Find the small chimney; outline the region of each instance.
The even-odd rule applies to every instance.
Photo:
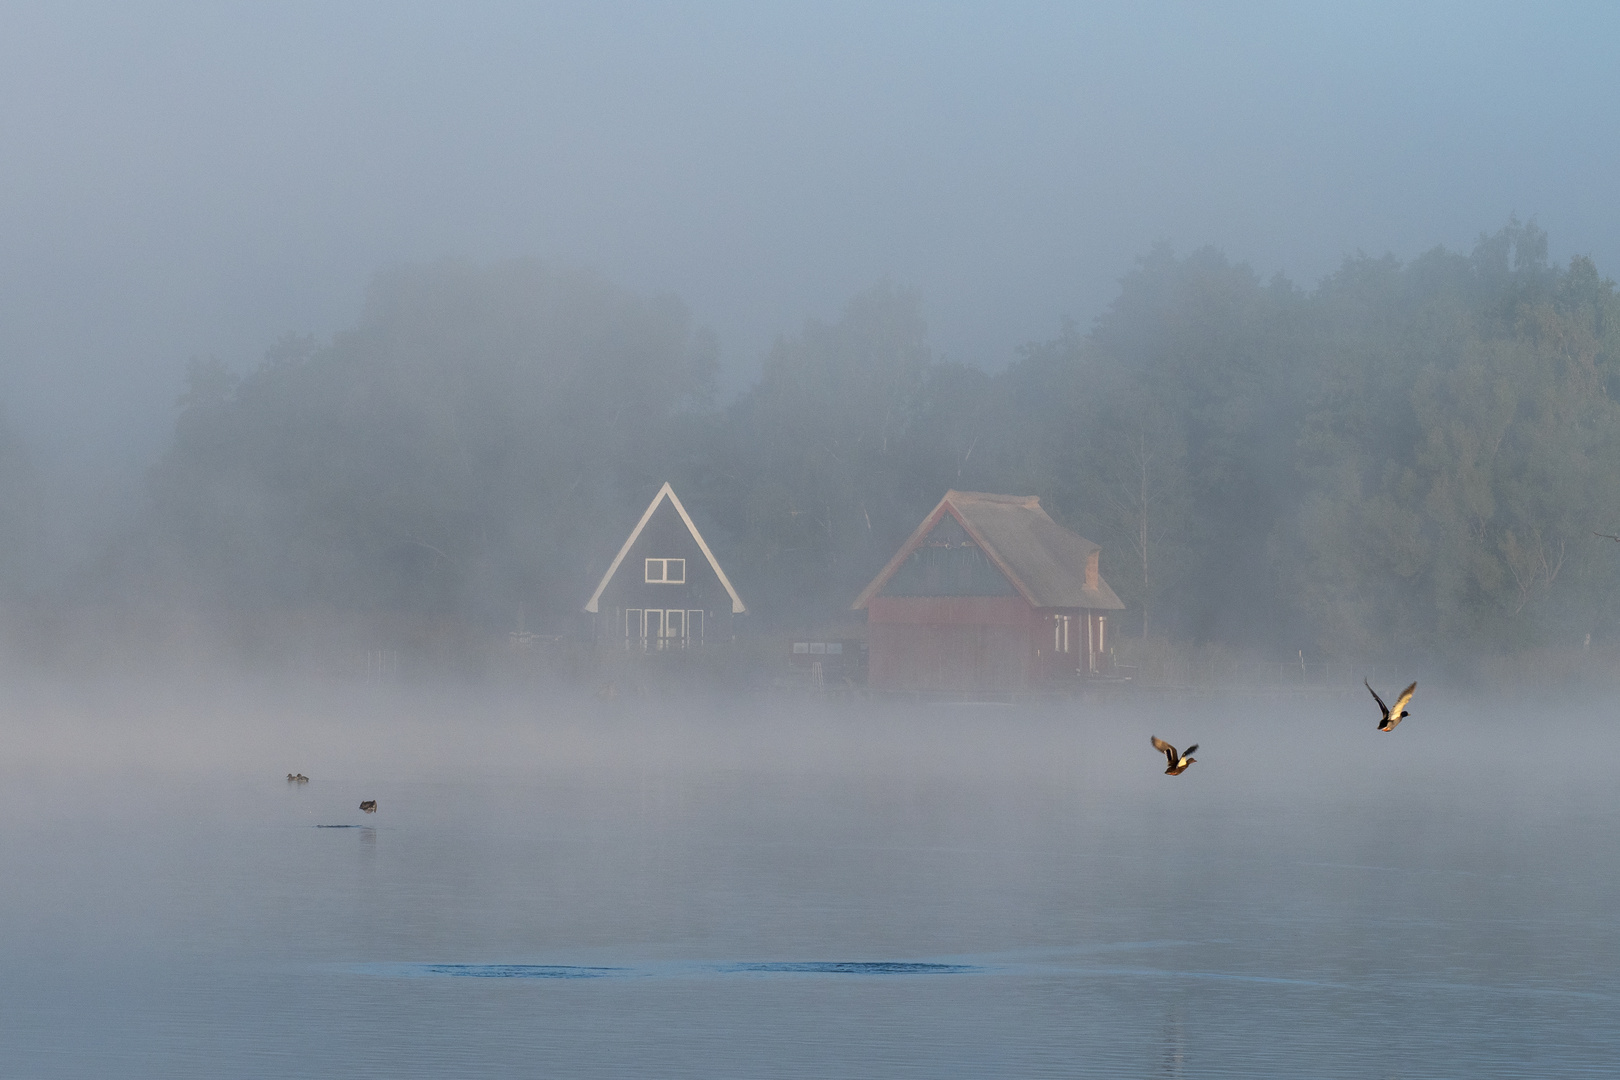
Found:
[[[1087,589],[1094,590],[1098,588],[1100,579],[1099,570],[1099,564],[1100,550],[1093,550],[1087,557],[1085,573],[1085,585]]]

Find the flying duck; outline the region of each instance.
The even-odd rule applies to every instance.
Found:
[[[1191,756],[1198,748],[1197,744],[1190,745],[1184,753],[1180,752],[1172,745],[1160,739],[1156,736],[1150,736],[1152,744],[1156,750],[1163,752],[1166,756],[1168,764],[1164,774],[1173,776],[1178,775],[1197,759]]]
[[[359,809],[369,814],[377,812],[377,802],[374,800],[368,800],[359,804]]]
[[[1383,700],[1364,678],[1364,683],[1382,711],[1382,718],[1378,725],[1377,730],[1384,732],[1392,731],[1402,719],[1410,715],[1405,708],[1413,696],[1417,685],[1415,681],[1406,687],[1397,699],[1393,708],[1387,707]]]

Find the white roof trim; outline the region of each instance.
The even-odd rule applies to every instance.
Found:
[[[679,515],[719,580],[731,597],[733,614],[746,613],[745,606],[669,483],[665,482],[621,548],[583,610],[588,613],[597,613],[600,597],[648,522],[660,503],[667,497]]]

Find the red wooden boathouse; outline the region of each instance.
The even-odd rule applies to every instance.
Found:
[[[970,692],[1005,692],[1026,689],[1051,680],[1101,672],[1107,665],[1109,634],[1107,614],[1125,607],[1099,573],[1100,547],[1053,521],[1034,497],[949,491],[851,607],[868,611],[869,687],[887,690]]]

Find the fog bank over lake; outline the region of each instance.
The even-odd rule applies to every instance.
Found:
[[[1620,1055],[1620,812],[1610,746],[1620,688],[1620,240],[1611,177],[1620,174],[1620,6],[781,4],[220,4],[0,3],[0,1078],[473,1077],[1468,1077],[1610,1076]],[[1412,715],[1386,735],[1363,677],[1391,702],[1416,678]]]

